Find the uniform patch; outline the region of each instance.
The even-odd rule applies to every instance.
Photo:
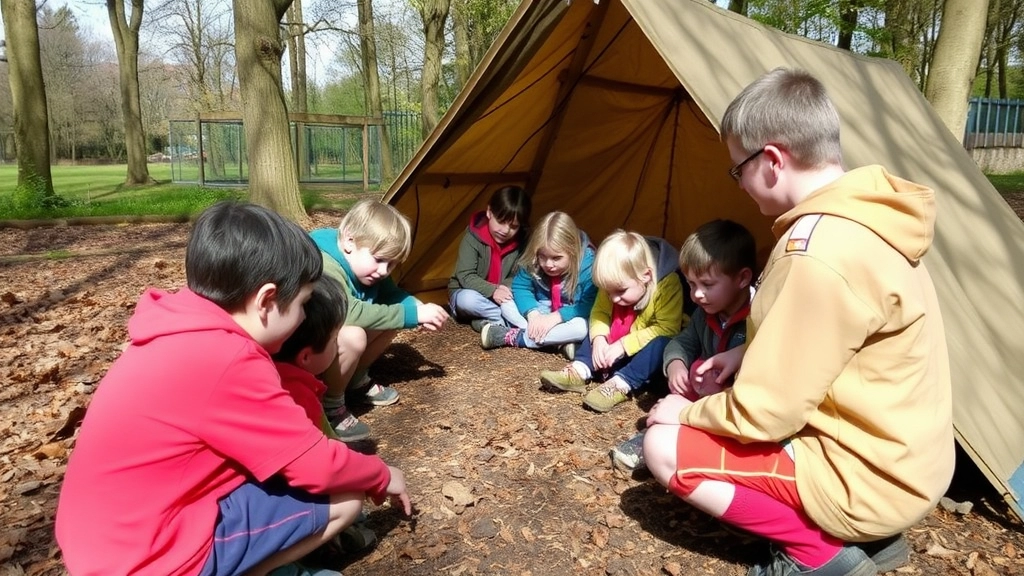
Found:
[[[793,227],[787,240],[786,247],[786,252],[805,252],[808,250],[811,238],[815,227],[822,216],[821,214],[809,214],[800,218]]]

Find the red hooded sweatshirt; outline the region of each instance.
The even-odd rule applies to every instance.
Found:
[[[100,383],[90,405],[68,465],[58,505],[55,533],[69,571],[77,576],[123,574],[198,575],[211,550],[219,500],[250,478],[262,481],[279,473],[293,486],[314,493],[362,491],[381,499],[391,476],[380,458],[352,452],[341,442],[328,440],[284,389],[270,355],[220,307],[186,289],[176,293],[149,290],[142,297],[127,327],[131,342]]]

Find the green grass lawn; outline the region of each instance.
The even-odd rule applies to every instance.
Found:
[[[987,177],[996,189],[1003,195],[1024,193],[1024,172],[1002,175],[987,175]]]
[[[158,182],[148,186],[124,187],[127,165],[81,166],[54,166],[51,170],[55,192],[59,198],[49,206],[31,188],[17,189],[17,164],[0,164],[0,219],[64,218],[90,216],[148,215],[171,216],[191,216],[222,199],[245,199],[247,194],[246,188],[216,187],[203,187],[193,184],[171,184],[171,165],[162,163],[150,163],[150,176]],[[321,187],[302,189],[303,202],[307,209],[322,208],[345,209],[355,201],[351,198],[334,198]]]

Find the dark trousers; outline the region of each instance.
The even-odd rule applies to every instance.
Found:
[[[625,356],[619,359],[610,369],[602,371],[595,371],[592,358],[593,350],[590,338],[585,338],[576,351],[574,361],[582,362],[591,369],[594,380],[603,381],[615,375],[623,379],[630,387],[634,391],[638,390],[649,381],[655,378],[662,378],[663,351],[671,339],[665,336],[659,336],[651,341],[633,356]]]

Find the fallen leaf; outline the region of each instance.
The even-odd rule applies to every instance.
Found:
[[[681,576],[682,572],[682,568],[680,564],[676,562],[669,562],[662,567],[662,571],[671,576]]]
[[[532,543],[536,538],[532,531],[529,527],[524,527],[519,530],[525,540]]]
[[[48,442],[54,442],[54,441],[70,437],[74,434],[75,427],[82,421],[86,413],[86,408],[79,405],[72,409],[69,413],[61,427],[49,437]]]
[[[456,506],[472,506],[476,501],[470,490],[460,483],[453,481],[448,481],[443,484],[442,489],[442,494],[453,501]]]
[[[1017,554],[1017,551],[1015,547],[1012,543],[1008,543],[1003,547],[1004,554],[1010,558],[1015,558]]]
[[[933,542],[926,550],[926,554],[933,556],[945,557],[955,555],[959,553],[949,549],[937,543]]]
[[[38,460],[53,459],[63,457],[66,453],[66,449],[62,442],[51,442],[42,446],[31,455]]]

